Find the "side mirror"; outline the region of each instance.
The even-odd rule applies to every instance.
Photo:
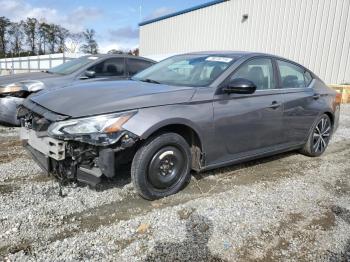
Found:
[[[229,94],[233,93],[240,94],[253,94],[256,90],[257,87],[256,86],[252,81],[242,78],[238,78],[231,80],[227,85],[227,86],[222,89],[224,93],[228,93]]]
[[[83,80],[85,79],[94,78],[95,78],[96,74],[95,71],[92,71],[88,70],[86,71],[85,71],[84,75],[79,78]]]

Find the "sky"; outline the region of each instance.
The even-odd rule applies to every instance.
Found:
[[[0,0],[0,16],[4,16],[14,21],[24,20],[28,17],[34,17],[40,20],[52,23],[56,23],[68,29],[73,32],[78,32],[87,28],[91,28],[95,29],[100,52],[104,53],[112,49],[121,49],[126,50],[138,47],[138,22],[154,18],[184,9],[208,2],[210,0],[108,0],[25,0]]]

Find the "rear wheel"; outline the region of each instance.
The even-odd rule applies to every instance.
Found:
[[[183,137],[175,133],[165,133],[150,139],[142,146],[138,150],[135,155],[132,163],[131,174],[134,185],[140,195],[146,199],[153,200],[177,193],[190,179],[190,171],[191,155],[189,145]]]
[[[323,154],[327,147],[332,133],[332,124],[330,119],[328,115],[324,114],[317,121],[315,126],[314,126],[312,131],[309,136],[307,143],[306,143],[301,151],[303,154],[314,157]]]

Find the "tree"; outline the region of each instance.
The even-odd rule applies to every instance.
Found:
[[[60,53],[62,53],[66,51],[66,39],[67,39],[69,35],[69,31],[66,29],[60,26],[57,26],[56,30],[56,34],[58,45],[58,49],[56,50]]]
[[[47,42],[49,46],[49,50],[51,54],[55,53],[55,48],[57,43],[58,45],[58,36],[59,26],[58,26],[54,24],[49,24],[49,26],[45,29],[47,29],[46,34],[47,38]]]
[[[6,35],[8,28],[11,25],[10,20],[5,17],[1,16],[3,17],[0,17],[0,56],[5,56],[7,51],[6,49],[6,45],[8,41],[6,39]]]
[[[66,50],[71,53],[76,53],[78,50],[83,40],[83,34],[81,33],[69,33],[68,37],[66,39],[66,44],[65,42]]]
[[[39,22],[38,36],[39,34],[38,41],[38,51],[41,55],[46,53],[46,47],[48,35],[49,29],[49,24],[45,23],[46,22],[41,22],[40,24]]]
[[[23,23],[24,31],[25,34],[27,39],[27,42],[29,45],[32,56],[36,54],[36,49],[38,30],[38,22],[36,18],[27,18],[27,20]]]
[[[95,39],[95,30],[93,29],[86,29],[83,33],[84,41],[85,39],[85,44],[82,45],[81,50],[84,53],[93,54],[97,54],[98,52],[98,45]]]
[[[19,56],[21,52],[23,49],[23,41],[24,37],[23,28],[23,21],[19,22],[20,23],[15,22],[11,23],[10,27],[8,31],[9,37],[10,35],[11,51],[12,55],[14,55]]]
[[[133,50],[132,49],[131,54],[135,56],[139,56],[139,48],[137,48]]]

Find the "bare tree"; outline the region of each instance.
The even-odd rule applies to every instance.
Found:
[[[93,29],[86,29],[83,33],[84,41],[85,39],[85,44],[82,45],[81,50],[82,52],[92,54],[97,54],[98,52],[98,45],[95,39],[95,30]]]
[[[68,30],[61,26],[56,24],[49,24],[44,20],[39,20],[36,18],[28,18],[24,21],[18,22],[12,22],[5,17],[0,17],[0,57],[3,57],[9,54],[16,55],[16,56],[24,53],[33,54],[31,55],[62,52],[68,51],[74,53],[78,51],[79,49],[86,53],[96,54],[98,51],[98,45],[95,39],[95,31],[92,29],[88,29],[81,33],[70,33]]]
[[[69,36],[69,31],[66,29],[60,26],[57,26],[56,29],[56,34],[58,46],[57,52],[62,53],[66,51],[66,44],[65,46],[66,40]]]
[[[38,48],[39,54],[46,54],[46,50],[48,34],[49,30],[49,24],[48,24],[45,22],[41,22],[39,25],[38,36],[39,34],[38,41]]]
[[[71,53],[75,53],[78,51],[83,40],[83,36],[82,33],[69,33],[68,37],[66,38],[65,45],[65,49],[66,51]]]
[[[23,26],[23,21],[19,22],[20,23],[15,22],[11,23],[10,27],[8,31],[9,37],[10,35],[11,51],[12,55],[14,55],[19,56],[21,52],[23,49],[23,41],[24,37]]]
[[[27,19],[23,24],[24,30],[27,40],[28,45],[29,43],[31,54],[34,55],[36,54],[36,48],[38,32],[38,22],[36,18],[27,18]]]
[[[6,39],[6,35],[8,28],[11,25],[10,20],[5,17],[0,17],[0,56],[5,56],[7,51],[6,49],[6,45],[8,41]]]

